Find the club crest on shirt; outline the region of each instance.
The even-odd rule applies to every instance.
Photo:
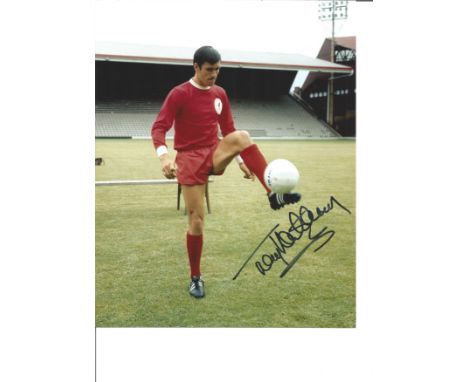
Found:
[[[221,114],[223,105],[222,106],[222,102],[219,98],[215,98],[214,102],[214,106],[217,113],[219,115]]]

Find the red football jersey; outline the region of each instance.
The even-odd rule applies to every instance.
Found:
[[[217,134],[219,125],[223,137],[235,130],[230,104],[226,93],[224,89],[216,85],[206,89],[199,88],[190,80],[172,89],[167,96],[157,117],[152,126],[151,134],[155,148],[166,144],[165,137],[168,130],[174,125],[174,149],[180,151],[199,148],[214,145],[218,140]]]

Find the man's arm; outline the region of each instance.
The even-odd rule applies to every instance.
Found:
[[[220,120],[220,128],[221,132],[224,137],[235,130],[233,118],[230,104],[229,99],[227,95],[223,89],[223,107]],[[254,180],[255,176],[247,167],[244,163],[240,155],[239,155],[234,158],[238,164],[240,169],[244,174],[244,178]]]
[[[221,97],[223,105],[222,110],[219,121],[219,124],[222,135],[224,137],[231,133],[235,131],[234,122],[231,109],[230,103],[227,95],[223,88],[222,90]]]
[[[180,94],[174,88],[166,98],[157,117],[152,126],[151,133],[154,147],[156,148],[156,152],[160,160],[163,174],[167,179],[174,179],[176,176],[176,167],[174,161],[169,156],[166,144],[165,137],[168,130],[172,127],[180,102]]]

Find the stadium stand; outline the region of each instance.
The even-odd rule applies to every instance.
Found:
[[[237,129],[247,130],[254,137],[281,138],[279,137],[300,138],[310,137],[317,138],[327,138],[340,136],[322,122],[312,116],[290,96],[286,95],[267,100],[238,99],[230,100]],[[125,137],[142,138],[149,137],[152,124],[163,102],[140,100],[142,101],[123,101],[101,102],[96,104],[95,123],[95,136],[99,138],[121,138]],[[168,133],[168,137],[173,137],[173,128]]]
[[[109,101],[96,104],[95,115],[95,136],[100,138],[111,137],[115,138],[128,137],[149,137],[152,124],[163,102],[139,101]],[[171,131],[168,136],[172,136],[174,131]]]
[[[335,38],[335,61],[345,65],[353,69],[352,75],[336,75],[334,82],[334,117],[331,123],[334,129],[341,135],[347,137],[356,137],[356,96],[355,92],[356,86],[356,36],[348,36]],[[327,98],[325,95],[328,89],[328,83],[329,75],[322,73],[318,73],[310,72],[302,85],[294,90],[294,96],[300,99],[311,107],[319,119],[323,120],[327,120]],[[325,39],[317,57],[326,60],[330,58],[331,48],[331,39]]]
[[[340,137],[338,133],[312,113],[310,105],[299,97],[292,97],[289,92],[298,70],[304,70],[320,73],[348,73],[352,68],[322,60],[303,56],[256,52],[238,52],[223,50],[223,68],[217,83],[225,89],[230,97],[233,114],[237,129],[248,130],[253,137],[274,138],[327,138]],[[128,44],[102,43],[97,45],[96,59],[95,134],[96,138],[145,138],[149,137],[152,124],[167,94],[171,88],[189,79],[193,74],[192,58],[194,49]],[[173,136],[173,131],[169,131],[167,137]]]

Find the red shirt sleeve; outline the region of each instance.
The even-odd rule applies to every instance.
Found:
[[[220,129],[223,136],[224,137],[226,136],[235,130],[233,118],[230,103],[228,97],[224,90],[222,92],[222,98],[223,106],[219,121]]]
[[[151,133],[152,138],[154,147],[156,148],[162,145],[166,146],[166,141],[165,139],[167,131],[171,128],[174,122],[176,116],[180,109],[182,102],[182,95],[179,89],[175,88],[170,91],[163,104],[152,126]]]

